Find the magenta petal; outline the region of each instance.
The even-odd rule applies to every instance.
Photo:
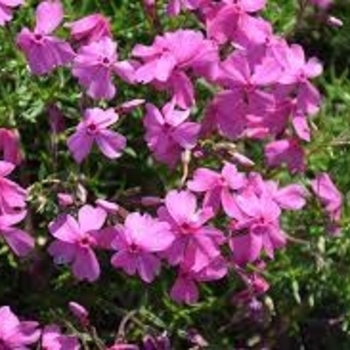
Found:
[[[97,280],[100,274],[100,268],[99,263],[93,250],[89,248],[82,248],[77,250],[75,258],[72,267],[73,274],[80,280],[86,279],[90,282],[93,282]]]
[[[166,208],[174,220],[179,224],[186,222],[191,216],[193,216],[196,210],[197,203],[196,198],[193,194],[188,191],[181,191],[171,190],[167,195],[165,199]]]
[[[178,72],[173,74],[170,80],[170,88],[172,92],[177,105],[182,108],[187,109],[191,107],[195,104],[195,100],[194,95],[195,94],[194,89],[192,82],[184,72]]]
[[[39,327],[39,323],[38,322],[30,321],[24,321],[19,324],[16,328],[16,333],[6,339],[6,343],[8,343],[8,345],[12,345],[14,349],[28,349],[23,345],[27,345],[32,344],[38,341],[40,337],[41,333],[41,331],[37,328]]]
[[[67,264],[73,261],[74,258],[76,253],[76,249],[74,245],[67,243],[59,241],[55,241],[50,244],[50,245],[48,249],[49,254],[54,257],[54,262],[57,264]]]
[[[115,268],[121,268],[129,275],[134,275],[136,274],[137,266],[137,257],[126,251],[119,251],[112,256],[111,263]]]
[[[64,13],[63,7],[60,1],[56,0],[52,1],[44,1],[40,3],[36,10],[36,23],[35,32],[46,34],[49,34],[55,30],[60,24],[63,19]]]
[[[274,198],[282,208],[289,210],[299,210],[306,204],[306,200],[305,199],[307,195],[305,188],[299,185],[289,185],[280,189],[279,189]]]
[[[193,180],[187,182],[187,186],[191,191],[198,192],[205,192],[210,190],[217,186],[220,181],[221,177],[218,173],[212,170],[204,168],[200,168],[196,169],[193,176]]]
[[[145,282],[150,283],[154,280],[155,276],[159,274],[161,264],[160,263],[160,259],[155,256],[154,255],[145,253],[140,257],[138,265],[138,271],[142,280]]]
[[[12,173],[12,172],[15,168],[15,165],[9,162],[5,161],[0,161],[0,176],[3,177],[7,176]]]
[[[78,131],[71,136],[70,136],[67,142],[68,146],[68,147],[77,163],[81,163],[87,156],[90,153],[93,142],[93,138],[82,131]]]
[[[238,264],[243,265],[247,264],[249,262],[253,262],[259,257],[263,244],[263,239],[261,235],[249,234],[240,236],[236,236],[232,238],[233,248],[234,259]]]
[[[192,304],[196,302],[198,300],[199,296],[198,289],[195,282],[191,279],[186,279],[179,277],[178,277],[175,282],[175,283],[171,289],[170,294],[171,298],[176,301],[180,303]]]
[[[100,208],[99,207],[95,208],[90,205],[85,205],[79,210],[78,215],[79,226],[81,231],[84,232],[92,231],[101,229],[104,224],[107,217],[107,215],[106,211]]]
[[[81,231],[79,226],[75,218],[70,215],[63,215],[58,217],[55,221],[50,223],[49,228],[51,234],[57,239],[67,243],[74,243],[81,238],[82,238],[83,234]]]
[[[4,238],[16,255],[21,256],[25,256],[34,248],[35,242],[33,237],[32,237],[26,232],[16,228],[9,228],[5,230],[3,230],[3,232]]]
[[[186,122],[176,128],[176,129],[172,134],[172,136],[180,146],[186,149],[191,149],[195,147],[196,145],[197,139],[200,129],[200,124],[192,122]]]
[[[121,156],[121,152],[126,146],[126,138],[122,135],[118,133],[105,129],[106,130],[101,130],[96,138],[96,141],[102,153],[107,157],[111,159],[117,158]]]

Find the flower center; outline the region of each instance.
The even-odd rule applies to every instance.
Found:
[[[132,253],[137,253],[139,250],[138,246],[134,243],[134,242],[130,244],[129,248],[129,252]]]
[[[87,126],[87,133],[90,134],[94,134],[96,133],[98,128],[97,128],[96,124],[93,124],[93,123]]]
[[[111,60],[107,57],[101,57],[101,60],[100,58],[102,65],[103,65],[107,67],[109,67],[111,64]]]
[[[80,241],[80,245],[84,247],[88,247],[91,246],[92,242],[93,243],[91,239],[88,237],[87,236],[83,237]]]
[[[41,34],[38,34],[38,33],[34,35],[34,38],[37,43],[42,43],[44,38],[45,37]]]
[[[181,232],[186,235],[195,233],[195,228],[188,223],[183,223],[181,226]]]

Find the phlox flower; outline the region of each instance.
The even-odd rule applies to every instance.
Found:
[[[74,76],[78,78],[80,84],[86,88],[88,95],[95,99],[111,99],[115,96],[116,90],[115,86],[112,81],[113,74],[116,74],[124,80],[130,83],[133,82],[134,67],[127,61],[118,61],[117,49],[117,45],[111,38],[104,36],[100,40],[92,42],[80,48],[73,62],[72,72]]]
[[[72,39],[81,43],[90,43],[99,40],[104,37],[112,37],[111,28],[109,21],[106,17],[99,13],[95,13],[84,17],[76,21],[67,24],[67,27],[70,28],[71,34]]]
[[[98,108],[92,108],[86,110],[84,114],[83,119],[78,125],[75,133],[69,137],[67,142],[69,150],[71,151],[76,162],[81,163],[87,156],[90,152],[92,147],[95,142],[103,154],[107,157],[111,159],[117,158],[121,156],[121,151],[126,147],[126,140],[124,136],[118,133],[108,129],[108,127],[117,122],[119,117],[112,108],[105,110]]]
[[[216,213],[222,204],[223,209],[230,205],[231,200],[231,196],[230,192],[233,190],[239,190],[245,186],[246,182],[244,174],[238,172],[236,166],[227,162],[220,173],[206,168],[200,168],[195,171],[193,176],[193,180],[188,181],[187,186],[191,191],[205,194],[203,205],[205,207],[211,207]]]
[[[326,211],[331,219],[331,220],[336,222],[340,220],[341,215],[342,199],[342,195],[334,184],[330,176],[326,173],[321,173],[311,182],[311,186],[313,191],[320,201],[324,206]]]
[[[314,57],[308,60],[306,58],[303,48],[299,45],[285,46],[285,59],[284,73],[280,80],[281,84],[295,84],[297,91],[297,99],[300,109],[304,112],[310,114],[314,114],[318,112],[320,103],[320,95],[316,88],[311,84],[309,80],[313,79],[321,74],[323,69],[321,63]]]
[[[8,179],[7,176],[11,174],[15,167],[11,162],[0,161],[0,214],[2,213],[9,214],[15,212],[19,209],[24,209],[26,205],[25,200],[26,202],[27,193],[25,189],[24,189],[14,182]]]
[[[38,323],[33,321],[19,321],[18,317],[12,312],[9,306],[2,306],[0,309],[0,348],[6,350],[29,350],[29,345],[36,343],[40,337],[40,331],[38,328]]]
[[[212,130],[216,127],[221,135],[230,139],[235,140],[239,139],[245,136],[249,136],[249,123],[252,118],[257,119],[265,119],[270,112],[272,103],[272,97],[270,94],[263,91],[255,91],[254,93],[242,94],[236,89],[232,90],[224,90],[219,92],[214,98],[212,102],[208,105],[202,127],[207,130]],[[235,114],[231,112],[235,110]]]
[[[199,271],[210,263],[213,259],[217,258],[221,255],[220,246],[226,241],[225,237],[221,231],[212,226],[205,225],[208,220],[212,218],[214,214],[212,208],[206,208],[197,210],[197,201],[195,195],[188,191],[180,191],[172,190],[166,196],[164,202],[166,204],[158,209],[158,216],[161,220],[169,223],[172,231],[175,236],[175,240],[172,244],[162,255],[167,258],[168,262],[172,265],[185,264],[190,267],[192,271]]]
[[[0,26],[3,26],[12,19],[12,13],[13,9],[23,4],[24,2],[24,0],[0,0]]]
[[[59,327],[55,325],[49,325],[44,328],[42,336],[41,349],[46,350],[79,350],[81,347],[77,338],[73,336],[69,336],[62,334]]]
[[[278,182],[272,180],[264,181],[262,177],[259,173],[250,173],[248,178],[247,185],[259,196],[265,194],[270,196],[281,209],[288,210],[298,210],[302,209],[305,205],[308,194],[306,190],[303,186],[296,184],[291,184],[286,186],[280,187]]]
[[[10,214],[0,215],[0,237],[2,237],[11,248],[16,255],[21,256],[26,256],[34,248],[35,242],[33,238],[26,232],[13,226],[17,224],[23,220],[26,215],[26,211],[24,210],[19,213],[15,214]]]
[[[271,197],[268,193],[264,192],[259,196],[249,189],[236,196],[235,201],[237,205],[235,209],[231,208],[230,216],[234,219],[231,226],[232,230],[232,237],[230,241],[230,245],[233,251],[235,261],[242,266],[247,263],[256,261],[259,257],[262,251],[265,251],[269,258],[273,258],[275,250],[283,247],[286,243],[286,236],[279,226],[279,219],[281,211],[278,205]]]
[[[274,103],[274,96],[264,88],[268,86],[271,87],[277,84],[281,75],[281,67],[273,56],[266,56],[260,61],[253,60],[254,54],[250,55],[250,51],[238,51],[233,53],[220,64],[216,80],[225,90],[219,92],[207,108],[205,124],[216,125],[221,134],[232,139],[236,139],[249,134],[251,132],[248,127],[251,120],[261,119],[265,120],[270,113]]]
[[[100,247],[100,240],[103,240],[104,230],[102,230],[107,215],[105,211],[100,208],[95,208],[89,205],[85,205],[78,211],[78,221],[72,215],[64,215],[58,218],[50,224],[49,228],[51,233],[56,240],[49,245],[49,252],[54,258],[55,263],[63,263],[72,265],[72,271],[75,277],[79,280],[87,280],[91,282],[97,280],[100,274],[100,267],[94,249]]]
[[[157,107],[152,104],[146,104],[146,115],[143,122],[146,130],[145,138],[149,147],[157,160],[165,163],[173,168],[180,159],[182,151],[186,149],[191,149],[195,146],[200,129],[200,124],[187,121],[190,115],[190,110],[184,110],[184,111],[175,109],[173,101],[164,106],[161,111]]]
[[[33,32],[27,28],[23,28],[17,37],[17,43],[18,45],[25,55],[28,61],[30,69],[33,74],[42,75],[50,72],[56,67],[65,65],[70,62],[71,62],[75,55],[70,45],[66,42],[50,34],[59,26],[63,19],[64,14],[62,4],[57,0],[53,0],[51,1],[44,1],[39,4],[36,10],[36,24]]]
[[[295,138],[289,139],[284,139],[271,142],[265,146],[265,153],[267,164],[271,167],[275,167],[279,166],[284,163],[286,163],[288,170],[292,173],[300,172],[304,172],[306,168],[304,151],[299,140]]]
[[[206,25],[208,36],[222,44],[228,41],[236,42],[241,36],[245,37],[248,41],[257,43],[264,41],[266,34],[266,22],[252,15],[264,8],[267,2],[266,0],[258,0],[254,1],[248,0],[228,0],[226,1],[222,1],[212,7],[210,11],[206,14]]]
[[[127,216],[124,225],[115,226],[117,232],[115,240],[112,243],[112,247],[117,251],[113,256],[111,262],[114,267],[123,269],[127,274],[132,275],[138,274],[144,282],[150,283],[160,273],[161,261],[154,253],[163,252],[173,243],[174,237],[170,230],[168,223],[159,221],[146,214],[142,215],[138,213],[132,213]]]
[[[176,280],[174,284],[171,289],[170,294],[171,298],[179,303],[193,304],[199,299],[198,283],[207,282],[221,279],[227,274],[228,270],[227,265],[225,261],[222,257],[218,257],[210,262],[207,266],[204,266],[201,270],[197,271],[193,271],[190,266],[186,265],[187,264],[180,265],[179,272]]]
[[[204,38],[202,32],[191,30],[177,30],[179,31],[165,33],[164,36],[157,36],[151,46],[136,45],[132,52],[133,56],[140,59],[144,62],[136,69],[135,76],[136,81],[144,84],[153,83],[157,88],[168,90],[178,106],[185,109],[191,107],[194,103],[194,88],[191,80],[188,75],[189,72],[211,79],[214,74],[218,59],[218,48],[213,42]]]

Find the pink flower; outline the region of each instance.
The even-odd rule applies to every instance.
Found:
[[[115,95],[116,89],[112,81],[112,75],[116,74],[124,80],[130,83],[133,82],[133,77],[134,69],[130,63],[126,61],[118,61],[117,48],[117,44],[108,37],[103,37],[98,41],[92,42],[89,44],[80,48],[73,62],[73,67],[72,72],[74,76],[78,78],[80,84],[86,88],[87,88],[87,94],[95,99],[112,99]]]
[[[324,205],[326,212],[330,215],[331,220],[336,222],[340,220],[341,215],[342,199],[342,195],[334,184],[330,176],[326,173],[320,173],[311,183],[312,189],[320,201]]]
[[[300,172],[304,172],[306,168],[304,153],[304,149],[302,147],[300,143],[297,139],[286,139],[284,140],[279,140],[271,142],[265,147],[265,154],[267,161],[268,165],[272,167],[280,166],[282,163],[286,163],[288,170],[292,173]]]
[[[180,191],[172,190],[165,196],[165,206],[158,209],[158,215],[161,220],[170,223],[172,232],[175,236],[175,240],[172,244],[162,255],[167,258],[171,265],[185,264],[190,267],[192,271],[199,271],[210,263],[213,259],[218,258],[221,254],[220,247],[226,240],[222,232],[211,226],[204,226],[207,221],[213,217],[213,212],[211,208],[205,208],[201,210],[197,210],[197,203],[196,198],[190,191]]]
[[[19,137],[18,131],[14,129],[10,129],[0,128],[0,151],[2,151],[4,160],[15,165],[17,165],[21,163],[22,157],[20,150],[20,146]]]
[[[250,132],[248,127],[249,119],[265,119],[267,116],[272,104],[272,96],[268,93],[254,89],[245,91],[240,88],[233,88],[235,89],[221,91],[217,94],[212,102],[208,105],[203,123],[203,129],[208,132],[214,129],[216,126],[220,134],[228,138],[235,140],[241,138]],[[234,110],[234,115],[232,112]]]
[[[40,3],[36,10],[36,25],[33,33],[27,28],[23,28],[17,37],[17,44],[24,53],[28,61],[31,70],[33,74],[42,75],[50,72],[56,67],[65,65],[70,62],[71,62],[75,55],[69,44],[62,40],[54,36],[50,35],[60,24],[63,19],[63,8],[61,3],[57,0],[50,1],[44,1]]]
[[[136,81],[145,84],[152,83],[158,88],[170,91],[177,105],[182,108],[186,109],[190,107],[194,104],[194,88],[191,80],[188,75],[188,71],[209,79],[213,76],[218,59],[218,48],[213,42],[204,38],[201,32],[190,30],[177,30],[179,31],[165,33],[164,36],[157,36],[152,46],[136,45],[131,55],[142,59],[143,63],[136,69],[135,76]]]
[[[183,111],[175,109],[173,101],[164,106],[161,112],[156,106],[147,103],[146,108],[147,112],[144,121],[144,125],[146,129],[146,133],[145,138],[149,147],[157,160],[165,163],[172,167],[180,160],[182,151],[186,149],[192,149],[196,144],[200,128],[200,124],[186,121],[190,115],[190,111],[188,110]]]
[[[152,282],[157,274],[159,274],[161,265],[160,259],[154,253],[165,251],[172,243],[174,239],[173,234],[169,231],[170,227],[167,223],[159,221],[146,214],[142,215],[138,213],[130,213],[127,217],[123,226],[121,225],[116,226],[117,234],[116,238],[112,243],[112,247],[118,251],[113,256],[111,262],[114,267],[123,269],[127,274],[132,275],[139,274],[142,280],[148,283]]]
[[[306,198],[308,194],[306,190],[303,186],[295,184],[291,184],[283,187],[279,187],[279,183],[271,180],[267,181],[264,181],[261,175],[257,173],[250,173],[249,176],[248,183],[251,188],[256,194],[260,196],[264,194],[269,195],[281,209],[290,210],[300,210],[305,206],[306,202]]]
[[[72,264],[72,271],[75,277],[79,280],[86,279],[91,282],[97,280],[100,274],[100,267],[97,258],[93,249],[99,246],[99,240],[103,238],[104,233],[101,229],[105,222],[107,215],[105,211],[99,208],[95,208],[89,205],[85,205],[78,211],[78,221],[70,215],[63,215],[50,224],[49,228],[51,233],[56,239],[49,247],[49,253],[53,256],[56,263]]]
[[[222,279],[228,272],[227,265],[225,261],[222,257],[218,257],[210,262],[209,264],[197,272],[192,270],[190,266],[185,265],[180,265],[178,276],[174,284],[171,289],[170,294],[171,298],[179,303],[193,304],[198,300],[199,296],[198,288],[197,284],[202,282],[206,282],[211,281]]]
[[[264,192],[259,196],[248,189],[244,192],[236,196],[235,201],[237,205],[236,209],[231,211],[230,215],[234,220],[232,224],[232,238],[230,241],[230,245],[233,251],[235,261],[242,266],[247,263],[256,261],[259,257],[263,249],[269,257],[273,259],[275,250],[283,247],[286,243],[286,237],[284,233],[280,228],[279,223],[279,219],[281,211],[277,204],[268,193]]]
[[[42,336],[41,349],[46,350],[79,350],[81,347],[76,337],[72,336],[63,335],[61,332],[59,327],[55,325],[49,325],[44,328]]]
[[[33,238],[26,232],[13,226],[17,224],[23,220],[26,215],[26,211],[23,211],[17,214],[6,215],[0,215],[0,234],[11,248],[16,255],[21,256],[26,256],[34,248],[35,242]]]
[[[285,52],[284,56],[285,58],[284,73],[280,80],[281,84],[296,84],[297,92],[297,98],[299,107],[304,113],[314,114],[318,112],[320,103],[320,96],[318,90],[308,81],[320,75],[323,69],[321,63],[314,57],[308,60],[306,60],[305,54],[303,48],[299,45],[292,45],[289,47],[285,46]]]
[[[265,7],[267,0],[258,0],[254,1],[248,0],[229,0],[227,1],[222,1],[216,6],[212,6],[211,11],[208,11],[206,18],[206,24],[208,36],[215,39],[221,44],[230,41],[236,42],[242,35],[247,41],[255,43],[264,42],[266,35],[266,22],[251,15],[261,10]]]
[[[111,29],[110,24],[108,19],[101,14],[95,13],[84,17],[76,21],[72,22],[67,25],[71,31],[71,36],[73,40],[78,41],[84,43],[90,43],[95,41],[99,41],[102,37],[112,37]]]
[[[91,109],[87,109],[84,114],[83,119],[78,125],[75,133],[69,137],[67,142],[69,150],[71,151],[76,162],[81,163],[87,156],[90,152],[93,144],[96,142],[99,148],[104,155],[110,159],[114,159],[121,156],[121,151],[126,147],[126,141],[125,137],[118,133],[108,129],[108,127],[117,122],[119,117],[112,108],[105,110],[98,108],[93,108]]]
[[[23,4],[24,2],[24,0],[0,0],[0,26],[4,26],[6,23],[12,19],[12,13],[13,9]]]
[[[187,183],[189,189],[194,192],[205,193],[203,207],[212,207],[214,211],[217,212],[221,204],[225,210],[226,206],[230,204],[231,199],[230,190],[238,190],[244,187],[246,182],[245,176],[241,173],[238,172],[236,166],[226,162],[220,174],[210,169],[202,168],[197,169],[194,174],[193,179]]]
[[[12,312],[9,306],[2,306],[0,309],[0,345],[1,349],[22,350],[27,350],[29,345],[36,343],[40,337],[40,331],[38,328],[38,323],[33,321],[19,321],[18,317]]]
[[[15,167],[13,164],[4,161],[0,161],[0,213],[10,214],[17,211],[19,209],[25,209],[26,203],[25,204],[27,194],[25,190],[21,187],[12,181],[6,178],[7,176],[11,174]]]

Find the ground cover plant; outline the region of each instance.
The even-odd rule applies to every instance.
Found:
[[[344,1],[301,0],[297,1],[257,0],[81,1],[76,4],[67,0],[0,0],[0,153],[0,278],[0,349],[275,349],[348,349],[350,344],[349,201],[350,138],[349,27],[350,4]]]

